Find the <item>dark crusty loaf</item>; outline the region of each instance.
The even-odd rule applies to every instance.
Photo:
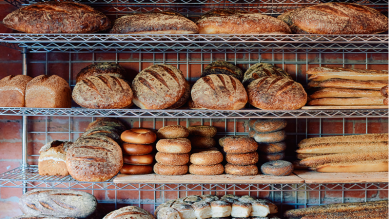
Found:
[[[171,65],[160,64],[156,64],[149,67],[140,72],[135,78],[132,83],[132,87],[134,94],[134,104],[143,109],[164,109],[170,107],[180,100],[185,94],[186,88],[186,80],[180,70]]]
[[[298,9],[284,13],[277,18],[282,20],[288,24],[294,33],[332,34],[371,34],[384,32],[388,30],[388,18],[375,9],[365,6],[352,3],[339,3],[334,2],[330,3],[325,3]]]
[[[25,94],[27,83],[33,79],[29,76],[23,75],[9,75],[0,80],[0,107],[24,107],[25,105]]]
[[[201,76],[202,77],[213,74],[224,74],[232,76],[236,78],[241,81],[243,77],[243,74],[241,69],[234,65],[228,62],[221,60],[220,60],[212,63],[205,68],[202,73]]]
[[[125,81],[121,79],[114,76],[106,75],[100,75],[96,76],[91,76],[83,80],[76,84],[73,91],[72,96],[74,101],[81,106],[86,108],[101,109],[112,109],[125,108],[131,106],[133,97],[133,94],[129,84]]]
[[[119,65],[115,63],[109,62],[104,62],[102,63],[98,63],[89,65],[81,70],[77,75],[76,78],[76,83],[77,83],[90,76],[105,75],[109,75],[117,77],[123,79],[125,78],[126,72],[124,68]]]
[[[264,15],[260,13],[256,13],[243,11],[237,11],[229,9],[215,9],[210,11],[203,15],[197,22],[199,29],[199,34],[286,34],[291,33],[290,29],[287,24],[277,19],[270,16]]]
[[[180,14],[173,12],[154,12],[150,13],[142,13],[129,15],[118,18],[115,22],[113,27],[109,33],[122,34],[182,34],[193,34],[198,33],[198,28],[196,24],[192,21],[188,19]]]
[[[245,105],[248,101],[248,97],[244,87],[239,80],[231,76],[226,75],[222,74],[213,74],[201,78],[194,84],[191,93],[192,100],[194,101],[195,105],[208,109],[231,110],[237,110],[245,107]]]
[[[72,2],[59,2],[53,1],[51,2],[42,2],[23,7],[9,14],[3,19],[3,23],[9,28],[28,33],[92,33],[102,31],[110,28],[111,24],[109,19],[102,13],[93,9],[92,7],[83,4]]]
[[[135,219],[154,219],[154,217],[152,214],[145,210],[141,208],[134,206],[126,206],[111,212],[104,217],[103,219],[126,219],[130,218]]]
[[[103,118],[98,118],[94,121],[90,123],[85,131],[88,131],[92,129],[104,126],[107,126],[115,128],[118,132],[119,134],[126,130],[127,129],[125,125],[119,120],[115,118],[105,117]]]
[[[66,157],[66,162],[69,173],[75,179],[79,181],[99,182],[108,180],[117,174],[123,165],[122,151],[119,145],[112,139],[108,137],[100,135],[101,136],[90,136],[79,138],[67,152]]]
[[[307,95],[302,85],[294,81],[287,78],[281,77],[262,77],[250,83],[247,88],[248,95],[249,99],[249,103],[258,108],[266,110],[292,110],[299,109],[305,105],[307,101]]]
[[[276,76],[285,77],[289,79],[292,79],[290,75],[285,71],[281,68],[271,65],[273,64],[265,63],[258,63],[254,65],[253,65],[245,72],[243,82],[244,86],[246,86],[254,80],[255,80],[262,77],[269,76]]]
[[[66,217],[85,218],[89,216],[94,213],[97,207],[97,203],[96,198],[92,195],[88,193],[80,191],[71,190],[49,189],[35,189],[26,193],[20,198],[19,202],[19,206],[23,213],[33,215],[44,215],[58,217]]]
[[[41,75],[34,78],[27,84],[26,89],[25,103],[26,107],[41,108],[71,108],[71,90],[69,84],[62,78],[56,75],[47,76],[45,75]]]

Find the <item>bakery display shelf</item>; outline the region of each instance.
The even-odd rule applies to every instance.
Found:
[[[377,172],[355,173],[322,173],[313,171],[295,170],[294,172],[297,176],[305,181],[305,183],[310,184],[336,183],[356,183],[377,182],[383,183],[389,181],[389,177],[388,172]]]
[[[304,110],[334,110],[351,109],[387,109],[390,107],[387,105],[383,105],[381,106],[305,106],[301,108]]]

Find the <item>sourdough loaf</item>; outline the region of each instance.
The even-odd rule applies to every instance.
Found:
[[[134,94],[134,104],[143,109],[164,109],[170,107],[180,100],[185,94],[187,82],[180,70],[171,65],[160,64],[156,64],[149,67],[140,72],[135,78],[132,83],[132,87]]]
[[[89,65],[81,70],[77,75],[76,78],[76,83],[77,83],[90,76],[104,75],[108,75],[117,77],[123,79],[126,77],[126,72],[124,68],[119,65],[115,63],[109,62],[104,62],[102,63],[97,63]]]
[[[265,63],[258,63],[253,65],[245,72],[244,77],[244,78],[242,82],[243,83],[245,87],[253,81],[259,78],[269,76],[284,77],[290,79],[292,79],[290,75],[285,71],[281,68],[271,65],[273,64]]]
[[[241,81],[243,77],[243,74],[241,69],[234,65],[228,62],[221,60],[220,60],[212,63],[205,68],[202,73],[201,76],[202,77],[213,74],[224,74],[232,76],[236,78]]]
[[[81,106],[86,108],[101,109],[112,109],[125,108],[131,106],[132,102],[133,94],[129,84],[125,81],[117,77],[108,75],[99,75],[97,76],[91,76],[83,80],[76,84],[73,91],[72,96],[74,101]]]
[[[26,107],[39,108],[71,108],[71,90],[69,84],[62,78],[56,75],[47,76],[45,75],[41,75],[34,78],[27,84],[26,88],[26,92],[25,101]]]
[[[166,109],[177,109],[181,107],[187,103],[190,98],[191,94],[191,87],[189,83],[187,82],[189,81],[185,81],[184,88],[185,86],[185,91],[182,97],[175,103]]]
[[[213,9],[202,16],[197,22],[199,29],[199,34],[286,34],[291,33],[290,28],[283,22],[277,19],[270,16],[257,13],[227,9]]]
[[[38,163],[38,167],[39,175],[58,175],[65,176],[69,175],[66,165],[66,152],[72,144],[72,142],[53,141],[48,143],[41,148],[39,152],[40,153]]]
[[[106,126],[102,126],[100,127],[96,127],[85,132],[81,135],[81,137],[100,136],[106,136],[118,142],[120,139],[120,135],[115,127]]]
[[[116,20],[113,27],[110,32],[116,34],[194,34],[198,33],[198,28],[194,22],[188,19],[180,14],[173,12],[153,12],[149,13],[141,13],[124,16]]]
[[[246,102],[247,104],[248,97],[244,87],[239,80],[231,76],[226,75],[222,74],[213,74],[201,78],[195,83],[191,91],[191,95],[192,99],[196,105],[209,109],[220,110],[237,110],[245,107]]]
[[[130,218],[135,219],[154,219],[154,216],[147,211],[141,208],[134,206],[126,206],[111,212],[104,217],[103,219],[126,219]]]
[[[3,23],[9,28],[28,33],[92,33],[107,30],[111,25],[110,20],[102,13],[93,9],[92,7],[82,4],[74,2],[59,2],[54,1],[50,2],[42,2],[23,7],[9,14],[3,19]]]
[[[25,107],[25,97],[26,87],[29,81],[33,80],[30,76],[22,75],[10,75],[5,77],[0,80],[0,107]]]
[[[94,121],[88,124],[86,131],[100,127],[108,126],[109,127],[115,128],[119,134],[126,130],[126,126],[119,120],[115,118],[106,117],[102,118],[98,118]]]
[[[85,218],[89,216],[94,213],[97,207],[97,203],[96,198],[92,195],[88,193],[80,191],[72,190],[48,189],[35,189],[26,193],[20,198],[19,202],[19,206],[23,213],[27,214],[36,215],[47,215],[57,217],[66,217]]]
[[[258,108],[266,110],[294,110],[299,109],[305,105],[307,101],[307,95],[302,85],[290,79],[283,77],[263,77],[253,81],[248,85],[247,90],[250,104]]]
[[[331,2],[302,8],[287,12],[277,17],[288,24],[294,33],[332,34],[371,34],[384,32],[388,30],[388,18],[375,9],[365,6],[352,3],[341,3]]]

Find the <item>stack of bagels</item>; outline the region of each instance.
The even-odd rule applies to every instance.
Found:
[[[218,145],[213,137],[217,134],[217,130],[216,127],[210,126],[190,126],[188,127],[189,133],[189,140],[191,141],[191,145],[192,149],[191,153],[195,153],[203,151],[213,151],[218,150],[216,146]]]
[[[154,155],[153,153],[155,148],[154,144],[157,138],[156,133],[149,129],[138,128],[134,128],[129,130],[124,131],[121,135],[121,139],[123,142],[122,146],[123,154],[123,160],[124,164],[121,170],[121,174],[128,174],[132,175],[139,174],[148,174],[153,172]]]
[[[171,125],[160,128],[157,133],[159,140],[156,145],[157,150],[156,159],[157,162],[154,166],[154,172],[161,175],[185,175],[188,171],[188,165],[190,156],[191,146],[191,142],[186,138],[189,136],[189,132],[187,128],[179,125]]]

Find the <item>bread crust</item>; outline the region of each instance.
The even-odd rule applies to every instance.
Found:
[[[385,97],[358,97],[356,98],[328,98],[314,99],[308,102],[309,107],[310,106],[379,106],[384,105],[384,101]]]
[[[384,86],[388,85],[388,81],[384,81],[378,80],[380,81],[370,80],[364,80],[366,81],[360,80],[340,79],[336,78],[332,78],[324,81],[311,81],[308,83],[308,87],[311,88],[316,88],[314,87],[323,88],[343,88],[358,89],[379,90]]]
[[[69,173],[66,166],[66,152],[69,147],[72,143],[72,142],[53,141],[46,144],[40,149],[39,154],[40,152],[38,163],[38,167],[39,175],[58,175],[65,176],[69,175]]]
[[[238,165],[253,165],[257,163],[259,159],[259,156],[257,152],[250,152],[252,153],[235,154],[227,153],[226,156],[226,161],[231,164]]]
[[[224,170],[224,166],[222,164],[206,165],[201,165],[191,164],[189,167],[189,173],[197,175],[218,175],[223,174]]]
[[[146,154],[144,155],[125,155],[123,156],[123,160],[124,164],[142,165],[150,165],[154,163],[154,154]]]
[[[76,77],[76,83],[77,83],[90,76],[105,75],[109,75],[117,77],[123,79],[125,79],[126,73],[125,69],[118,64],[111,62],[105,62],[101,63],[97,63],[89,65],[86,67],[80,70]]]
[[[215,74],[225,74],[236,78],[240,81],[242,80],[243,76],[242,70],[236,66],[228,62],[221,60],[213,62],[204,69],[201,75],[201,77],[204,77],[208,75]]]
[[[94,121],[90,123],[85,131],[88,131],[95,128],[103,126],[107,126],[112,127],[118,130],[118,134],[121,134],[125,129],[126,131],[126,126],[119,120],[115,118],[107,117],[103,117],[105,118],[98,118]]]
[[[365,134],[359,135],[339,136],[319,137],[305,139],[301,140],[299,144],[298,143],[299,148],[302,148],[310,146],[314,144],[330,143],[347,142],[373,142],[388,141],[389,139],[388,133],[381,133],[379,134]]]
[[[3,23],[9,28],[28,33],[92,33],[107,30],[111,25],[110,20],[102,13],[93,9],[92,7],[82,4],[74,2],[57,2],[53,1],[51,2],[42,2],[29,5],[16,10],[9,14],[3,19]]]
[[[195,136],[211,137],[211,138],[215,136],[217,133],[217,128],[212,126],[190,126],[188,127],[189,133],[190,135]]]
[[[257,132],[263,133],[266,132],[273,132],[278,131],[285,128],[287,125],[287,124],[286,120],[282,119],[258,119],[256,120],[250,120],[249,123],[250,128],[251,128]]]
[[[316,167],[316,171],[319,172],[372,172],[388,172],[388,159],[383,159],[385,160],[364,161],[355,162],[335,163],[330,163],[321,165]]]
[[[158,141],[156,145],[156,149],[160,152],[169,153],[189,153],[191,150],[191,143],[188,139],[184,138],[179,138],[175,139],[162,139]]]
[[[126,206],[111,212],[104,217],[103,219],[125,219],[129,218],[140,219],[154,219],[153,215],[147,211],[139,207],[133,206]]]
[[[258,144],[251,138],[245,136],[239,137],[234,136],[232,137],[226,137],[221,141],[223,148],[226,153],[247,153],[256,151],[258,147]]]
[[[367,210],[350,212],[327,213],[317,214],[305,216],[300,219],[319,219],[328,218],[336,219],[357,218],[361,218],[380,219],[387,218],[388,216],[388,209],[384,208],[380,208],[380,209]]]
[[[216,143],[215,139],[210,137],[196,136],[192,136],[188,138],[191,142],[191,145],[193,149],[197,149],[200,148],[205,149],[215,147],[217,143]]]
[[[310,97],[311,99],[328,98],[340,98],[353,97],[357,98],[362,97],[382,97],[382,95],[380,91],[376,90],[365,90],[361,89],[335,88],[323,88],[319,90],[314,92]]]
[[[330,143],[314,144],[308,147],[302,148],[297,150],[296,152],[299,153],[320,154],[322,153],[327,154],[342,153],[346,153],[363,152],[368,151],[372,152],[379,151],[388,151],[389,147],[388,148],[389,142],[387,141],[383,141],[381,142],[346,142]]]
[[[290,79],[292,79],[290,75],[285,71],[283,69],[268,63],[258,63],[253,65],[245,72],[243,81],[242,82],[245,87],[253,81],[262,77],[272,76],[277,77],[284,77]]]
[[[158,163],[156,163],[153,168],[155,173],[161,175],[183,175],[187,173],[188,171],[188,166],[186,165],[166,165]]]
[[[166,139],[183,138],[187,138],[189,135],[189,131],[186,127],[179,125],[168,125],[170,126],[165,126],[161,128],[157,131],[157,137],[160,139]]]
[[[157,138],[157,136],[155,132],[153,130],[140,128],[132,128],[134,129],[127,130],[121,133],[121,139],[123,142],[137,144],[151,144],[155,142]]]
[[[0,107],[25,107],[25,98],[26,88],[27,84],[33,79],[29,76],[25,75],[10,75],[5,77],[0,80]]]
[[[259,143],[274,143],[283,141],[286,137],[286,134],[284,130],[280,130],[280,131],[271,132],[263,133],[252,131],[249,132],[249,137],[255,138],[254,139],[255,141]]]
[[[244,166],[229,164],[229,163],[225,165],[225,171],[227,174],[236,175],[246,176],[251,175],[257,175],[258,173],[258,169],[256,165],[248,165]]]
[[[371,77],[375,77],[375,75],[389,75],[388,70],[382,70],[362,69],[353,69],[338,67],[328,67],[324,66],[326,67],[316,67],[308,69],[308,70],[306,73],[310,75],[317,74],[334,73],[338,73],[342,72],[344,74],[348,75],[356,73],[357,74],[366,75]]]
[[[171,153],[157,152],[157,153],[155,156],[156,161],[159,163],[166,165],[185,165],[189,163],[190,159],[190,155],[187,153],[180,154],[176,153]]]
[[[134,175],[148,174],[153,173],[153,165],[137,165],[123,164],[123,166],[120,171],[121,174]]]
[[[265,163],[261,166],[261,172],[264,174],[268,175],[281,176],[285,176],[290,175],[293,171],[293,166],[291,162],[280,160],[275,160],[277,161],[272,161]]]
[[[388,93],[389,89],[387,84],[386,86],[382,87],[381,90],[381,95],[387,98],[388,98]]]
[[[202,151],[204,152],[192,153],[190,157],[190,161],[192,164],[201,165],[214,165],[222,162],[223,160],[223,156],[221,152],[217,151]]]

